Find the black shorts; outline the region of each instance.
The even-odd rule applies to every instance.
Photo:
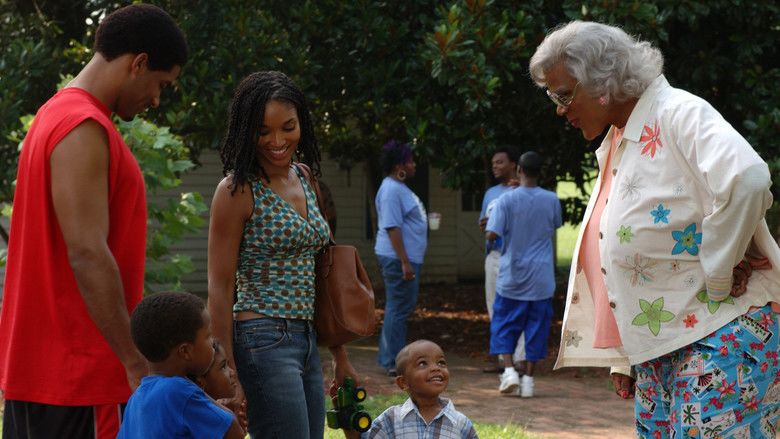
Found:
[[[2,439],[43,439],[56,438],[93,439],[115,438],[119,430],[124,404],[113,404],[90,406],[62,406],[23,401],[6,400],[3,418],[3,430]]]

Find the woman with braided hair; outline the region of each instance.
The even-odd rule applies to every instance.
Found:
[[[221,149],[224,178],[218,185],[212,202],[208,246],[208,291],[213,333],[224,347],[228,363],[237,370],[240,384],[236,404],[246,397],[250,437],[268,437],[323,438],[325,408],[322,371],[313,322],[315,289],[315,253],[328,243],[330,233],[328,224],[317,206],[316,193],[300,164],[305,164],[314,175],[319,175],[320,155],[309,110],[301,90],[283,72],[265,71],[251,74],[240,83],[233,98],[227,130]],[[333,387],[347,376],[357,377],[342,346],[330,347],[335,362]]]

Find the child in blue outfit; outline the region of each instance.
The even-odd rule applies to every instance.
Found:
[[[426,340],[418,340],[404,347],[395,358],[397,370],[396,384],[410,395],[404,404],[390,407],[373,421],[371,429],[362,435],[362,439],[381,439],[390,438],[413,439],[419,438],[444,439],[474,439],[478,437],[471,421],[464,415],[456,410],[452,402],[439,396],[448,387],[449,373],[443,351],[436,343]]]
[[[209,315],[202,299],[187,293],[161,293],[143,298],[131,317],[131,332],[135,344],[148,361],[151,374],[143,379],[127,403],[118,439],[178,437],[243,439],[245,434],[232,412],[218,404],[186,376],[204,376],[212,366],[215,354],[211,336]]]

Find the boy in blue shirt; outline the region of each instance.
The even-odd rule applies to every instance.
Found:
[[[540,155],[532,151],[522,155],[519,162],[520,186],[512,191],[501,196],[495,206],[486,226],[486,239],[491,240],[501,236],[504,242],[501,256],[491,326],[490,354],[503,356],[505,369],[501,377],[500,393],[515,393],[520,387],[520,397],[533,397],[534,385],[533,376],[535,363],[546,357],[552,314],[552,297],[555,290],[553,243],[554,232],[562,223],[560,202],[555,193],[538,187],[537,182],[543,162]],[[511,355],[521,334],[525,336],[526,363],[522,384],[519,375],[513,366]]]
[[[171,293],[154,294],[143,299],[136,308],[131,318],[131,332],[134,343],[149,362],[150,375],[142,379],[141,383],[130,398],[125,409],[118,439],[177,437],[243,439],[245,434],[232,412],[219,405],[186,376],[202,376],[210,369],[215,355],[211,335],[209,314],[202,299],[189,293]]]

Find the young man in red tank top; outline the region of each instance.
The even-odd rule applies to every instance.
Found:
[[[61,90],[40,108],[25,140],[20,155],[10,232],[7,269],[0,327],[0,382],[6,400],[2,438],[33,437],[116,437],[122,405],[143,376],[148,374],[147,364],[131,340],[128,316],[142,297],[146,230],[146,206],[144,182],[139,166],[110,119],[113,112],[126,121],[149,107],[158,107],[161,90],[175,80],[186,61],[188,51],[184,36],[168,13],[155,6],[138,4],[117,10],[105,18],[96,32],[93,58],[65,89]]]

